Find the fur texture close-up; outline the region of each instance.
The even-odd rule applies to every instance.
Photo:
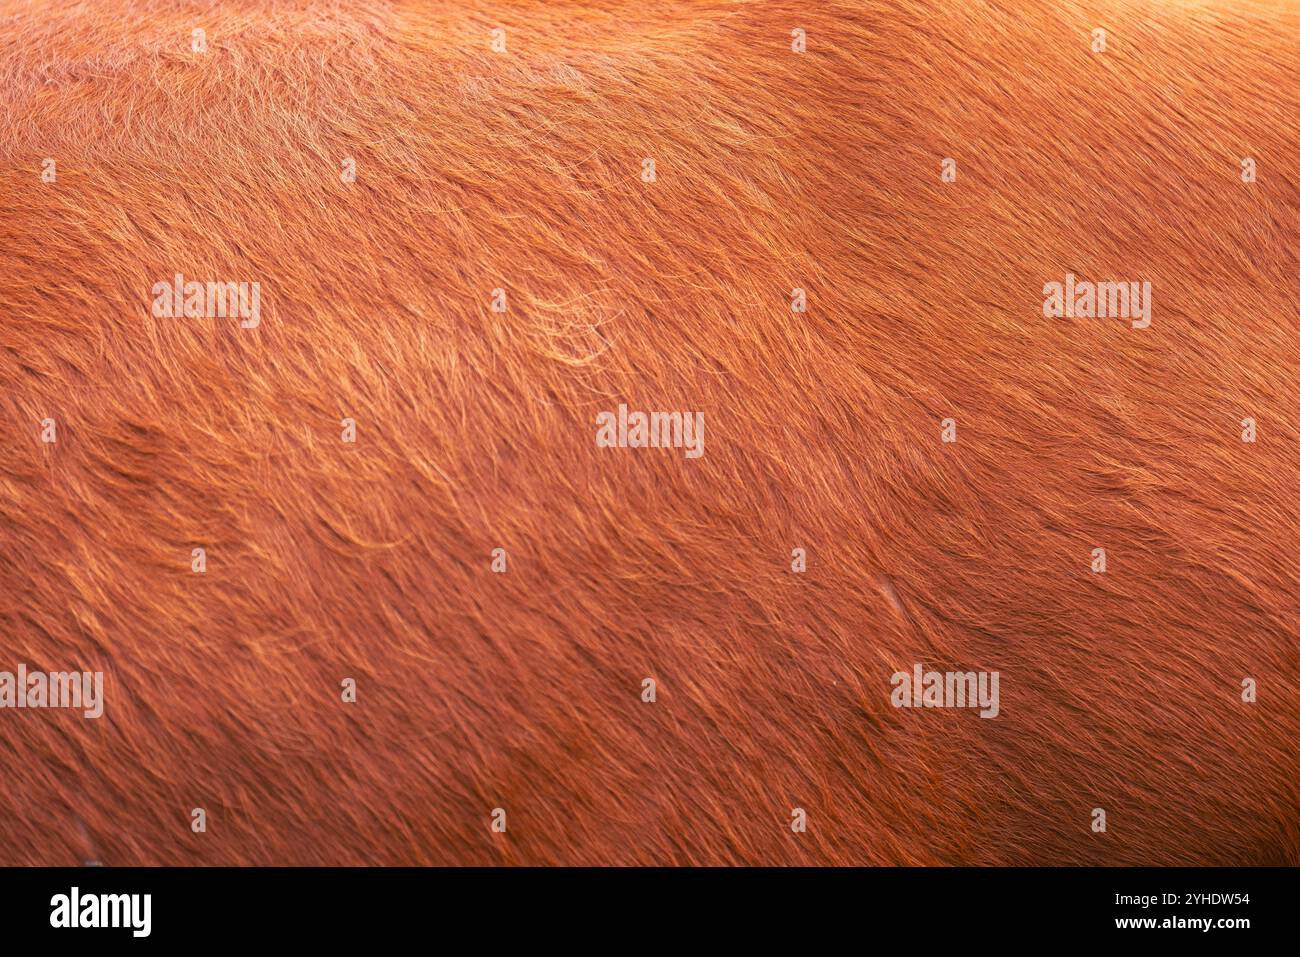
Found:
[[[16,677],[0,695],[0,865],[788,864],[1300,865],[1300,82],[1300,6],[1289,0],[1051,3],[1041,0],[708,0],[561,2],[248,0],[226,3],[0,0],[0,673],[102,673],[102,716],[41,702]],[[996,674],[996,708],[899,705],[897,675]],[[1109,282],[1147,291],[1141,320],[1101,309]],[[1074,284],[1099,284],[1085,309]]]

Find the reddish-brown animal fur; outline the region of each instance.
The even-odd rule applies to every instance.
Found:
[[[62,711],[0,710],[0,863],[348,863],[1297,863],[1300,859],[1297,327],[1300,19],[1289,4],[1010,3],[442,3],[26,4],[1,3],[0,668],[103,669],[108,703],[102,720]],[[1001,672],[1001,715],[893,709],[888,676],[914,664]],[[1042,318],[1041,286],[1066,274],[1153,282],[1153,324]],[[705,412],[706,455],[594,447],[594,414],[618,405]],[[262,324],[152,316],[150,286],[174,275],[262,283]],[[1107,574],[1088,572],[1093,547],[1108,550]],[[791,288],[808,289],[808,313],[791,313]],[[808,809],[808,832],[791,833],[791,807]],[[808,549],[807,573],[790,572],[791,548]],[[195,546],[208,549],[207,574],[189,570]],[[358,703],[340,701],[343,678],[358,679]],[[1239,440],[1245,416],[1260,423],[1255,445]],[[489,49],[494,26],[507,28],[507,54]],[[341,418],[357,420],[357,443],[340,442]],[[1245,156],[1259,160],[1257,183],[1237,175]],[[957,182],[940,181],[942,158],[959,160]],[[508,832],[488,830],[494,807],[507,809]],[[958,421],[958,443],[939,442],[945,417]],[[190,831],[194,807],[208,810],[208,833]],[[791,29],[807,30],[808,53],[791,52]],[[509,553],[506,575],[488,568],[495,547]],[[1258,703],[1241,702],[1245,676],[1258,680]],[[1107,809],[1107,833],[1091,832],[1092,808]],[[1109,31],[1104,55],[1089,49],[1095,26]],[[645,676],[658,680],[658,702],[640,701]],[[58,443],[40,441],[44,418],[57,419]],[[509,312],[490,310],[495,287],[508,290]]]

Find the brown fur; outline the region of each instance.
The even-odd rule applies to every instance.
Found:
[[[24,3],[0,1],[0,668],[103,669],[108,703],[102,720],[62,711],[0,710],[0,862],[24,864],[697,863],[1300,863],[1297,331],[1297,14],[1289,4],[790,3]],[[1002,673],[1002,714],[894,709],[888,677],[917,663]],[[1042,318],[1041,286],[1065,275],[1153,282],[1154,323]],[[593,416],[617,406],[704,411],[707,453],[595,448]],[[149,287],[174,275],[261,282],[262,322],[154,317]],[[1107,549],[1108,573],[1089,573],[1092,548]],[[791,808],[808,809],[808,833],[790,831]],[[792,288],[808,290],[808,313],[791,313]],[[494,26],[507,28],[507,54],[488,48]],[[1093,27],[1108,29],[1108,52],[1089,50]],[[1258,443],[1239,440],[1245,416],[1260,423]],[[1237,175],[1245,156],[1259,159],[1257,183]],[[340,701],[343,678],[358,679],[358,703]],[[507,833],[489,831],[492,808],[507,809]],[[807,573],[791,573],[793,547],[808,549]],[[1245,676],[1259,681],[1258,703],[1240,701]],[[808,53],[790,51],[792,28],[807,30]],[[207,834],[189,829],[194,807],[208,810]],[[42,158],[57,159],[57,183],[40,181]],[[1090,831],[1092,808],[1107,809],[1107,833]],[[958,159],[958,180],[940,181],[942,158]],[[57,419],[58,443],[40,442],[44,418]],[[343,417],[357,421],[356,444],[339,441]],[[496,547],[509,552],[508,573],[489,570]],[[642,678],[657,679],[658,701],[641,702]],[[191,573],[191,548],[202,546],[208,572]]]

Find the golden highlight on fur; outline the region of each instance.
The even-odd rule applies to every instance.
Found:
[[[666,2],[0,2],[0,671],[103,671],[105,712],[0,708],[0,864],[1300,864],[1300,432],[1298,428],[1300,9],[1290,2]],[[893,707],[889,676],[915,667],[1001,674],[1000,713]],[[705,451],[598,446],[596,416],[620,408],[703,413]],[[1151,284],[1152,322],[1044,315],[1043,287],[1066,278]],[[185,280],[260,284],[260,319],[155,314],[153,287]]]

